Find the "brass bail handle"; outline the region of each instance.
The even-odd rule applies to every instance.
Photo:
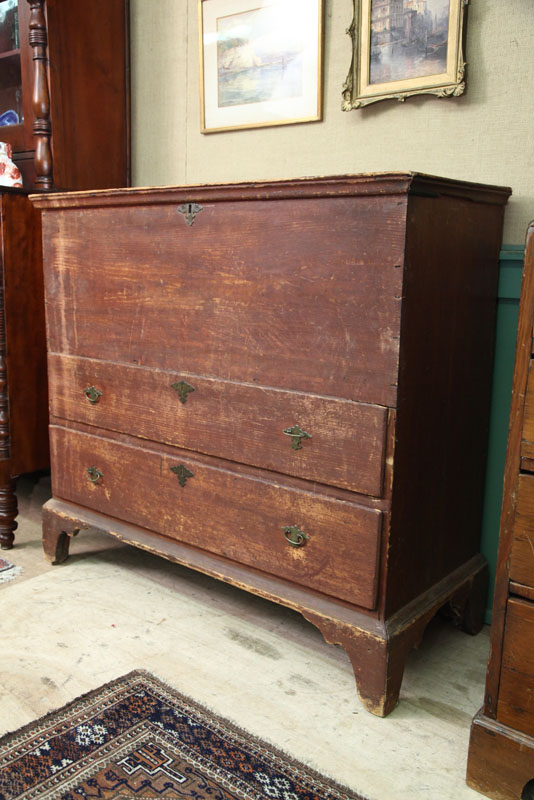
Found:
[[[292,441],[291,445],[294,450],[299,450],[303,448],[301,443],[302,439],[311,439],[312,435],[303,430],[297,423],[294,426],[283,429],[283,434],[291,437]]]
[[[103,393],[93,385],[84,389],[84,394],[85,396],[91,404],[96,404],[99,400]]]
[[[95,467],[87,468],[86,473],[87,477],[91,482],[95,484],[99,482],[102,477],[103,479],[103,473]]]
[[[297,526],[293,525],[294,526],[288,526],[282,527],[283,532],[286,539],[291,546],[296,548],[304,546],[309,539],[309,535],[307,534]]]

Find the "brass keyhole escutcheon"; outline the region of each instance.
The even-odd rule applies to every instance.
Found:
[[[93,385],[84,389],[84,394],[88,400],[92,404],[96,404],[99,400],[103,393]]]
[[[291,546],[296,548],[304,546],[310,537],[296,525],[288,526],[282,527],[285,537],[288,542]]]
[[[171,384],[171,388],[175,390],[178,394],[182,404],[185,404],[187,400],[189,394],[195,391],[195,388],[184,380]]]
[[[203,208],[200,204],[190,202],[180,205],[178,211],[183,214],[188,226],[192,226],[195,220],[196,215],[201,212]]]
[[[93,484],[97,484],[103,476],[103,473],[95,467],[91,467],[86,470],[87,477]]]
[[[291,445],[294,450],[298,450],[302,449],[302,439],[311,439],[312,435],[303,430],[298,424],[294,425],[294,426],[283,429],[283,434],[291,437],[292,441]]]
[[[178,480],[181,487],[185,487],[186,483],[188,479],[194,477],[194,473],[182,464],[175,466],[170,468],[171,471],[177,475]]]

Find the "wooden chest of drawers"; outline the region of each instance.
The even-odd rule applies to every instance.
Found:
[[[130,542],[296,609],[350,653],[362,702],[373,712],[385,716],[397,702],[406,655],[438,608],[448,603],[466,627],[480,628],[486,570],[478,548],[491,375],[498,256],[504,205],[510,191],[406,173],[397,173],[235,185],[101,191],[33,198],[43,215],[50,390],[53,497],[44,510],[44,548],[53,562],[66,558],[69,538],[78,529],[96,526]]]
[[[522,283],[508,444],[505,469],[498,562],[493,615],[491,651],[487,674],[484,706],[473,720],[469,752],[467,780],[470,786],[497,800],[514,800],[520,797],[531,797],[534,789],[534,345],[534,222],[528,229],[525,263]],[[523,794],[524,787],[530,783],[530,793]]]

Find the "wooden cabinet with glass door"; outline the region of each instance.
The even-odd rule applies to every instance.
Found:
[[[47,426],[48,415],[40,216],[27,197],[32,190],[113,188],[129,185],[129,137],[128,0],[0,0],[0,141],[11,145],[14,160],[23,175],[23,189],[3,187],[0,173],[0,548],[9,549],[13,544],[17,512],[15,481],[18,475],[46,468],[49,462]]]
[[[86,189],[124,187],[130,184],[129,157],[129,0],[93,0],[89,3],[70,0],[0,0],[0,140],[11,144],[15,161],[21,170],[25,187],[43,189]]]
[[[22,172],[24,185],[31,186],[34,181],[32,112],[31,108],[33,69],[31,48],[24,33],[29,30],[30,7],[26,1],[12,0],[1,0],[0,5],[0,141],[8,142],[12,148],[17,165]]]

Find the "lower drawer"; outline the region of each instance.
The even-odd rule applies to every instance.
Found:
[[[286,487],[276,483],[201,463],[178,452],[175,457],[151,448],[142,448],[52,425],[50,429],[53,496],[70,501],[289,580],[368,609],[375,608],[382,511]]]
[[[508,601],[507,607],[505,635],[504,639],[501,675],[497,713],[498,721],[526,734],[534,735],[534,604],[524,600],[513,598]]]

